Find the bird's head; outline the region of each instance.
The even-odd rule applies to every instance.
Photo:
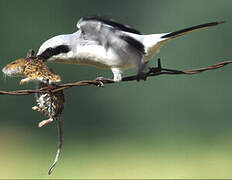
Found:
[[[68,56],[68,54],[71,50],[71,38],[67,35],[58,35],[60,36],[56,36],[50,39],[49,39],[42,44],[38,51],[37,56],[39,59],[43,59],[45,61],[53,61],[70,58]]]

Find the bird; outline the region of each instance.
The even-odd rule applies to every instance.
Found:
[[[113,72],[113,79],[109,78],[99,77],[97,78],[109,80],[115,82],[120,82],[122,79],[122,74],[125,69],[136,69],[138,79],[140,79],[141,75],[147,64],[165,43],[174,38],[187,34],[187,33],[224,23],[224,21],[217,21],[198,25],[172,32],[152,34],[148,34],[144,35],[139,31],[127,25],[115,21],[115,20],[99,16],[86,16],[78,20],[77,25],[78,30],[71,34],[64,34],[53,37],[42,43],[37,53],[37,58],[41,59],[45,62],[53,62],[67,64],[71,64],[95,66],[96,68],[109,69]]]

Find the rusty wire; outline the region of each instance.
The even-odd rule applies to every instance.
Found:
[[[221,68],[231,63],[232,63],[232,60],[225,61],[205,67],[196,69],[187,70],[183,71],[170,69],[162,68],[160,59],[158,59],[158,66],[154,68],[150,68],[148,72],[144,73],[138,77],[137,75],[133,76],[123,77],[122,82],[137,80],[145,80],[149,77],[150,77],[167,74],[168,75],[178,75],[182,74],[191,75],[200,73],[206,71]],[[41,86],[42,87],[37,89],[31,90],[27,90],[5,91],[1,91],[0,89],[0,95],[27,95],[35,93],[51,93],[60,92],[66,89],[76,86],[89,86],[87,85],[103,86],[104,84],[115,83],[111,80],[107,80],[103,79],[105,80],[85,80],[72,83],[58,84],[55,85]],[[57,119],[58,127],[58,147],[54,162],[53,163],[48,172],[49,176],[52,173],[58,161],[60,154],[62,146],[62,141],[63,137],[61,120],[60,115]]]
[[[53,85],[49,85],[45,87],[39,89],[31,90],[24,90],[6,91],[0,90],[0,95],[27,95],[42,92],[40,93],[49,92],[56,92],[60,91],[76,86],[88,86],[90,85],[101,86],[104,84],[114,83],[113,81],[107,80],[81,80],[83,81],[78,81],[73,83],[69,83]],[[145,80],[149,77],[161,75],[178,75],[182,74],[189,75],[197,74],[205,71],[218,69],[232,63],[232,60],[229,60],[221,62],[205,67],[196,69],[192,69],[183,71],[170,69],[162,68],[161,65],[161,61],[162,60],[158,59],[158,66],[154,68],[150,68],[149,72],[144,73],[142,79]],[[137,80],[138,80],[138,76],[137,75],[133,76],[123,77],[122,82]]]

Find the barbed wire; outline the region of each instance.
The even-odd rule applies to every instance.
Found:
[[[6,91],[0,90],[0,95],[27,95],[35,93],[56,92],[60,91],[76,86],[90,86],[88,85],[103,86],[106,84],[115,83],[114,81],[105,79],[99,80],[100,79],[97,79],[93,80],[85,80],[79,81],[72,83],[56,84],[55,86],[54,84],[43,87],[39,89],[29,90],[31,89],[25,90]],[[140,80],[145,80],[149,77],[151,77],[161,75],[179,75],[183,74],[188,75],[192,75],[200,73],[206,71],[213,70],[224,67],[225,66],[232,63],[232,60],[229,60],[217,63],[209,66],[196,69],[184,70],[186,71],[176,70],[172,69],[162,68],[160,59],[158,59],[158,66],[156,67],[150,68],[148,72],[144,73],[143,73],[141,77],[139,77]],[[138,76],[134,75],[135,76],[130,76],[122,78],[122,82],[138,80]]]
[[[69,88],[77,86],[90,86],[88,85],[103,86],[106,84],[115,83],[114,81],[102,78],[104,79],[87,80],[79,81],[72,83],[59,84],[55,84],[40,86],[40,88],[32,90],[26,90],[4,91],[0,90],[0,95],[29,95],[35,93],[39,93],[37,98],[41,98],[40,101],[37,101],[37,105],[41,108],[47,110],[46,108],[50,109],[49,102],[52,101],[55,106],[52,105],[53,111],[44,112],[40,111],[46,115],[50,113],[50,117],[54,110],[56,110],[55,107],[60,107],[59,112],[60,113],[57,119],[58,127],[58,143],[57,152],[53,163],[48,172],[49,176],[52,173],[58,161],[61,152],[63,135],[62,130],[62,126],[60,114],[62,113],[64,101],[64,95],[62,91]],[[147,80],[148,77],[152,77],[160,75],[178,75],[182,74],[191,75],[200,73],[205,71],[218,69],[232,63],[232,60],[225,61],[205,67],[201,68],[182,71],[178,70],[163,68],[161,65],[161,61],[159,58],[157,67],[149,68],[148,72],[137,75],[125,77],[122,80],[122,82],[132,81],[137,80],[137,81],[142,80]],[[44,95],[49,96],[51,99],[46,99]],[[52,121],[45,120],[46,124]],[[54,119],[55,117],[54,113],[52,116]],[[55,98],[52,99],[53,95]]]

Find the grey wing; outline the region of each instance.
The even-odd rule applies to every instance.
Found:
[[[136,30],[132,29],[128,26],[117,23],[111,20],[106,20],[102,18],[96,17],[92,17],[90,18],[83,18],[78,21],[77,26],[81,31],[81,34],[84,39],[88,41],[93,41],[102,46],[106,49],[106,51],[110,48],[114,50],[119,57],[125,59],[133,59],[133,61],[136,65],[140,65],[142,59],[145,54],[145,49],[143,44],[132,37],[128,35],[129,34],[124,32],[131,32],[129,33],[135,32],[136,34]]]
[[[102,45],[105,47],[107,42],[105,37],[102,35],[108,35],[109,28],[104,28],[100,22],[92,21],[86,21],[81,19],[77,24],[77,27],[81,30],[81,34],[82,38],[86,40],[87,41],[95,41],[97,44]]]

